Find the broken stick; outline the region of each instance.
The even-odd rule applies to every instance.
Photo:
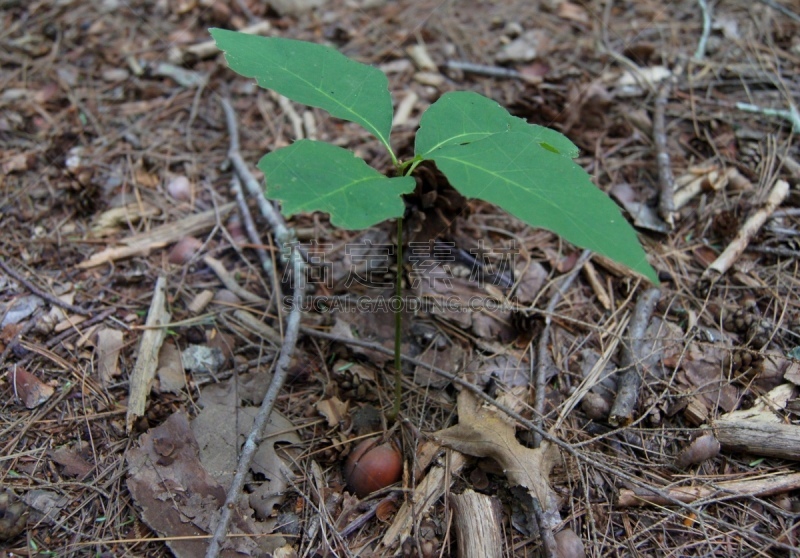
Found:
[[[629,325],[629,341],[623,345],[620,361],[622,369],[618,382],[618,389],[616,398],[609,415],[609,423],[615,426],[626,426],[632,422],[640,388],[642,383],[642,376],[643,372],[639,364],[643,360],[642,349],[644,344],[643,339],[650,320],[661,293],[658,288],[651,288],[644,292],[637,301],[632,318]]]
[[[777,180],[762,207],[748,218],[737,234],[733,241],[729,244],[720,256],[704,271],[698,283],[699,290],[704,291],[713,284],[737,261],[739,257],[746,249],[754,235],[758,232],[769,217],[783,202],[789,194],[789,183],[783,180]]]

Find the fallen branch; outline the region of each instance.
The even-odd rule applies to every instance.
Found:
[[[742,111],[751,113],[762,114],[766,116],[776,116],[784,119],[791,123],[793,133],[800,133],[800,113],[795,105],[790,102],[789,106],[789,110],[775,109],[754,105],[749,103],[737,102],[736,104],[736,108]]]
[[[305,294],[305,264],[298,248],[294,246],[287,254],[294,275],[293,305],[286,322],[285,334],[272,379],[242,450],[234,477],[226,497],[226,501],[220,511],[220,516],[206,552],[206,558],[216,558],[221,550],[222,541],[226,537],[236,503],[241,496],[247,474],[275,402],[287,379],[293,353],[299,336],[302,301]],[[230,137],[229,157],[238,175],[247,188],[249,193],[257,199],[262,214],[269,223],[281,249],[288,249],[287,243],[293,236],[288,229],[282,216],[266,201],[256,180],[250,172],[239,151],[238,131],[234,112],[229,102],[223,98],[221,102],[225,113]]]
[[[658,170],[660,196],[659,201],[659,214],[670,227],[674,229],[676,214],[674,197],[675,191],[675,182],[671,166],[671,160],[668,149],[665,120],[666,107],[672,88],[672,80],[667,80],[660,88],[656,98],[653,123],[653,132]]]
[[[271,276],[271,272],[273,268],[271,259],[268,253],[263,247],[263,243],[255,226],[251,213],[247,204],[243,193],[241,181],[237,174],[231,180],[231,189],[235,196],[243,224],[248,237],[266,273]]]
[[[541,82],[543,78],[536,76],[528,76],[516,70],[499,66],[486,65],[454,60],[450,60],[444,64],[447,69],[455,70],[473,74],[499,78],[517,79],[536,84]]]
[[[220,97],[220,102],[225,113],[230,141],[228,157],[249,195],[256,199],[260,211],[271,227],[278,245],[282,247],[291,240],[293,236],[287,227],[282,216],[274,208],[264,195],[262,186],[255,178],[250,171],[240,152],[238,130],[235,113],[228,99]]]
[[[760,229],[769,217],[781,204],[789,194],[789,183],[778,179],[770,192],[764,205],[747,219],[733,240],[722,253],[703,273],[698,283],[699,290],[704,291],[719,279],[733,264],[745,250],[753,237]]]
[[[8,275],[20,283],[28,290],[35,295],[47,301],[51,304],[59,307],[75,314],[83,316],[92,316],[91,311],[84,309],[63,301],[57,297],[37,287],[29,281],[20,273],[10,266],[2,259],[0,259],[0,268]]]
[[[707,0],[698,0],[698,3],[701,9],[703,20],[703,25],[701,37],[693,57],[694,60],[698,61],[704,59],[707,46],[708,39],[710,35],[712,24],[711,10],[708,4]]]
[[[216,558],[220,553],[222,540],[226,537],[233,511],[242,492],[247,475],[275,402],[286,381],[292,358],[299,334],[302,300],[305,291],[304,270],[305,265],[302,258],[296,249],[292,249],[290,256],[295,282],[293,296],[294,300],[293,307],[287,319],[285,335],[272,380],[255,419],[252,428],[242,449],[236,472],[227,494],[225,503],[221,509],[220,517],[206,552],[206,558]]]
[[[643,359],[644,335],[661,293],[658,288],[652,288],[642,293],[637,302],[629,326],[628,342],[623,344],[620,361],[621,371],[618,380],[617,396],[609,415],[609,423],[615,426],[626,426],[633,421],[633,412],[636,406],[644,372],[639,365]]]
[[[796,461],[800,460],[800,426],[785,422],[780,412],[786,408],[789,401],[794,398],[795,386],[787,383],[780,385],[758,398],[750,409],[736,410],[725,414],[711,422],[714,434],[721,445],[726,451],[787,459]]]
[[[226,288],[244,301],[260,305],[266,305],[268,301],[241,287],[235,279],[227,271],[223,263],[208,255],[203,257],[204,263],[214,272]]]
[[[169,54],[169,61],[176,65],[191,63],[214,56],[220,52],[214,40],[211,40],[189,46],[182,49],[178,48],[173,49]],[[271,29],[271,24],[267,21],[262,21],[239,30],[243,33],[258,35],[266,35]]]
[[[690,503],[702,499],[706,505],[715,497],[725,499],[758,496],[767,496],[791,491],[800,488],[800,473],[773,476],[769,477],[716,483],[704,486],[680,487],[667,489],[666,494],[672,499],[678,500],[684,503]],[[649,505],[668,505],[672,503],[661,496],[645,489],[638,488],[634,490],[626,489],[621,490],[617,504],[618,507],[627,507]]]
[[[212,228],[234,208],[236,204],[230,203],[201,213],[191,215],[178,221],[160,226],[147,232],[133,235],[120,241],[124,246],[107,248],[93,255],[86,261],[79,263],[76,267],[80,269],[87,269],[118,260],[140,255],[146,255],[153,249],[163,247],[171,243],[176,242],[186,236],[195,236]]]

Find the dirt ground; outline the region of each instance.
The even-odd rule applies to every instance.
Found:
[[[313,278],[296,348],[244,485],[221,556],[792,556],[800,552],[800,403],[798,272],[800,153],[794,133],[800,131],[800,7],[789,0],[707,2],[362,0],[303,2],[0,0],[0,320],[0,556],[203,556],[286,337],[291,275],[255,196],[242,192],[229,151],[235,139],[223,103],[231,105],[242,159],[259,182],[258,158],[305,136],[351,149],[381,172],[391,173],[391,159],[363,129],[280,97],[231,72],[218,50],[203,48],[210,27],[240,29],[256,25],[261,34],[323,43],[387,73],[395,105],[407,111],[395,123],[391,142],[402,160],[412,155],[414,132],[425,109],[448,91],[474,91],[493,99],[516,116],[563,132],[582,150],[577,162],[621,205],[661,279],[660,288],[543,230],[532,229],[487,203],[462,198],[431,165],[417,170],[417,190],[407,198],[404,239],[419,246],[436,240],[454,249],[452,284],[425,292],[414,280],[411,259],[370,270],[370,284],[351,280],[361,264],[351,247],[393,246],[394,221],[363,232],[339,230],[322,213],[297,215],[288,221],[307,253]],[[378,297],[400,267],[407,293],[422,298],[446,294],[506,302],[499,310],[404,315],[404,378],[400,420],[391,423],[393,314],[352,308],[356,297]],[[397,483],[359,499],[345,464],[360,441],[377,437],[403,468]],[[631,409],[617,413],[614,400],[625,398]],[[481,281],[471,274],[480,252]]]

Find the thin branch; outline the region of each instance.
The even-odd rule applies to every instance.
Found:
[[[629,324],[628,342],[623,344],[620,360],[622,371],[619,376],[617,394],[614,404],[609,415],[609,423],[615,426],[621,425],[626,426],[632,422],[633,411],[636,405],[642,381],[643,370],[640,366],[643,357],[642,350],[646,330],[661,294],[660,289],[652,288],[641,294],[636,304],[632,318]]]
[[[656,98],[655,105],[653,127],[653,132],[658,169],[660,197],[659,202],[659,214],[670,227],[674,229],[676,213],[674,196],[675,190],[675,182],[671,167],[671,161],[668,149],[665,120],[666,107],[672,88],[672,80],[667,80],[661,87]]]
[[[532,505],[535,517],[539,528],[539,532],[542,543],[542,548],[545,558],[558,558],[559,554],[553,531],[549,526],[543,509],[538,499],[534,497],[532,500]]]
[[[740,102],[735,103],[736,108],[742,111],[751,113],[762,114],[766,116],[776,116],[784,119],[792,124],[792,131],[795,133],[800,133],[800,113],[795,105],[789,100],[789,110],[775,109],[762,107],[748,103]]]
[[[474,74],[500,78],[518,79],[526,81],[541,81],[541,78],[535,79],[525,75],[516,70],[499,66],[479,64],[455,60],[450,60],[445,63],[445,67],[448,69],[456,70]]]
[[[88,317],[92,315],[91,311],[76,306],[60,300],[60,299],[36,286],[26,279],[22,274],[11,267],[2,259],[0,259],[0,268],[6,273],[24,286],[27,290],[52,304],[75,314]]]
[[[302,302],[305,290],[305,283],[304,279],[305,265],[297,249],[292,249],[290,257],[295,281],[293,296],[293,306],[287,321],[285,336],[272,380],[256,417],[251,431],[242,449],[236,472],[228,492],[225,503],[222,508],[220,518],[206,552],[206,558],[216,558],[220,553],[222,541],[226,536],[233,512],[241,495],[245,480],[268,420],[277,398],[285,383],[299,333]]]
[[[267,252],[263,247],[263,243],[255,226],[251,213],[247,204],[243,193],[241,181],[238,175],[234,175],[231,180],[231,189],[235,195],[240,214],[248,237],[254,248],[263,268],[270,277],[273,270],[272,261]]]
[[[712,22],[711,10],[708,4],[707,0],[698,0],[698,3],[701,9],[703,20],[703,25],[702,34],[695,52],[693,56],[694,60],[698,61],[704,58],[708,39],[710,35]]]
[[[703,273],[698,283],[701,291],[713,283],[731,267],[748,246],[753,237],[761,228],[766,221],[788,196],[790,189],[789,184],[782,180],[777,180],[770,192],[764,205],[746,220],[735,237],[722,253]]]
[[[541,334],[537,348],[537,362],[535,380],[535,390],[533,407],[534,411],[532,422],[543,430],[544,407],[547,377],[546,369],[553,364],[548,352],[552,320],[551,317],[562,298],[563,293],[566,292],[592,254],[590,250],[584,250],[579,259],[568,275],[564,277],[553,293],[547,306],[545,317],[545,327]],[[539,448],[542,438],[538,433],[534,432],[533,437],[533,448]]]
[[[226,497],[226,501],[221,510],[220,517],[206,552],[206,558],[216,558],[221,550],[222,541],[226,536],[233,512],[241,495],[245,480],[264,430],[276,400],[286,381],[291,361],[299,334],[302,302],[305,292],[305,264],[298,247],[294,246],[288,254],[289,263],[292,267],[294,277],[293,306],[286,323],[285,335],[270,385],[242,450],[234,477]],[[239,151],[238,131],[235,114],[228,100],[221,97],[221,103],[225,113],[230,137],[229,157],[237,173],[250,194],[256,198],[261,212],[272,228],[275,238],[282,250],[287,248],[287,244],[293,237],[283,218],[264,197],[259,184],[250,172]]]
[[[764,4],[772,8],[797,22],[800,22],[800,15],[792,11],[786,7],[779,3],[774,0],[759,0]]]
[[[272,229],[278,244],[283,247],[293,236],[287,227],[283,218],[280,214],[264,196],[261,184],[255,179],[241,155],[240,150],[237,121],[235,113],[228,99],[221,97],[220,102],[225,113],[228,130],[230,137],[230,144],[228,156],[236,172],[250,195],[256,199],[261,213],[267,221]]]

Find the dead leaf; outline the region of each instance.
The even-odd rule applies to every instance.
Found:
[[[120,374],[118,363],[120,352],[124,345],[124,336],[123,332],[112,328],[101,328],[97,333],[95,348],[98,375],[103,386],[107,388],[112,379]]]
[[[4,489],[0,492],[0,541],[10,540],[16,537],[23,532],[27,524],[29,515],[28,506],[23,502],[10,490]]]
[[[638,200],[636,194],[630,184],[624,183],[618,183],[613,185],[609,193],[623,206],[633,219],[636,227],[663,233],[668,232],[669,228],[667,224],[658,216],[657,211],[646,203]]]
[[[10,375],[15,395],[28,409],[32,409],[40,405],[49,399],[55,391],[53,387],[44,383],[35,376],[26,371],[23,367],[14,365]]]
[[[174,343],[170,342],[165,342],[160,350],[158,362],[158,368],[156,373],[159,380],[160,388],[161,392],[179,393],[186,388],[186,377],[182,363],[180,351]]]
[[[349,408],[349,402],[344,402],[336,397],[330,397],[332,398],[318,401],[315,405],[318,412],[325,417],[329,427],[336,427],[346,418]]]
[[[64,467],[62,474],[66,476],[73,477],[84,478],[92,471],[93,467],[87,460],[90,454],[88,443],[82,442],[49,451],[49,455],[52,460]]]
[[[466,454],[478,457],[491,457],[501,466],[510,484],[525,487],[532,497],[539,499],[551,529],[560,522],[557,512],[553,514],[548,512],[558,509],[557,499],[548,482],[550,472],[558,455],[557,448],[545,440],[537,450],[523,447],[516,439],[514,425],[503,417],[493,408],[486,406],[471,393],[465,390],[458,395],[458,407],[459,425],[437,432],[432,436],[442,445]]]
[[[192,423],[192,429],[199,445],[200,458],[206,470],[227,490],[232,480],[238,461],[239,449],[252,427],[258,408],[238,405],[246,394],[237,394],[235,381],[228,381],[203,387],[200,402],[204,408]],[[294,456],[278,450],[276,444],[299,444],[300,440],[292,423],[278,412],[273,410],[251,467],[252,471],[265,479],[260,484],[254,483],[255,489],[249,494],[249,503],[262,520],[271,516],[274,507],[283,501],[283,496],[293,475],[290,466]],[[274,519],[263,524],[271,529],[274,525]],[[274,545],[281,542],[273,538],[268,544]]]
[[[585,24],[589,24],[589,17],[585,9],[581,6],[571,2],[566,1],[559,3],[556,12],[560,18],[578,23]]]
[[[459,373],[462,369],[465,356],[465,352],[458,343],[451,343],[443,349],[438,351],[435,346],[431,346],[417,359],[428,365],[426,366],[416,366],[413,378],[415,383],[420,386],[438,389],[443,388],[449,384],[449,380],[433,372],[429,367],[434,367],[443,368],[455,374]]]
[[[701,436],[696,439],[688,446],[682,450],[676,459],[676,466],[682,469],[687,467],[693,464],[697,464],[714,457],[720,452],[721,446],[719,442],[714,435],[709,433]]]
[[[523,363],[520,357],[510,354],[499,354],[486,358],[480,358],[471,362],[467,368],[467,372],[470,376],[470,381],[479,386],[485,386],[493,380],[509,388],[519,387],[530,383],[530,364]]]
[[[142,509],[142,517],[149,527],[167,539],[167,544],[177,558],[191,558],[204,555],[209,540],[202,537],[210,533],[226,497],[224,488],[204,469],[199,459],[198,446],[185,415],[179,412],[172,415],[161,425],[140,436],[139,446],[130,450],[127,455],[128,471],[127,485],[135,501]],[[255,542],[263,542],[267,537],[250,538],[242,536],[228,537],[219,556],[234,558],[241,553],[250,555],[266,551]],[[230,534],[248,533],[265,534],[263,526],[251,520],[248,511],[240,506],[234,511]]]
[[[727,380],[722,376],[722,365],[718,362],[710,362],[706,360],[684,361],[683,368],[687,379],[696,389],[696,393],[712,406],[717,405],[726,412],[730,412],[738,407],[739,399],[739,393],[737,388],[729,384]]]

